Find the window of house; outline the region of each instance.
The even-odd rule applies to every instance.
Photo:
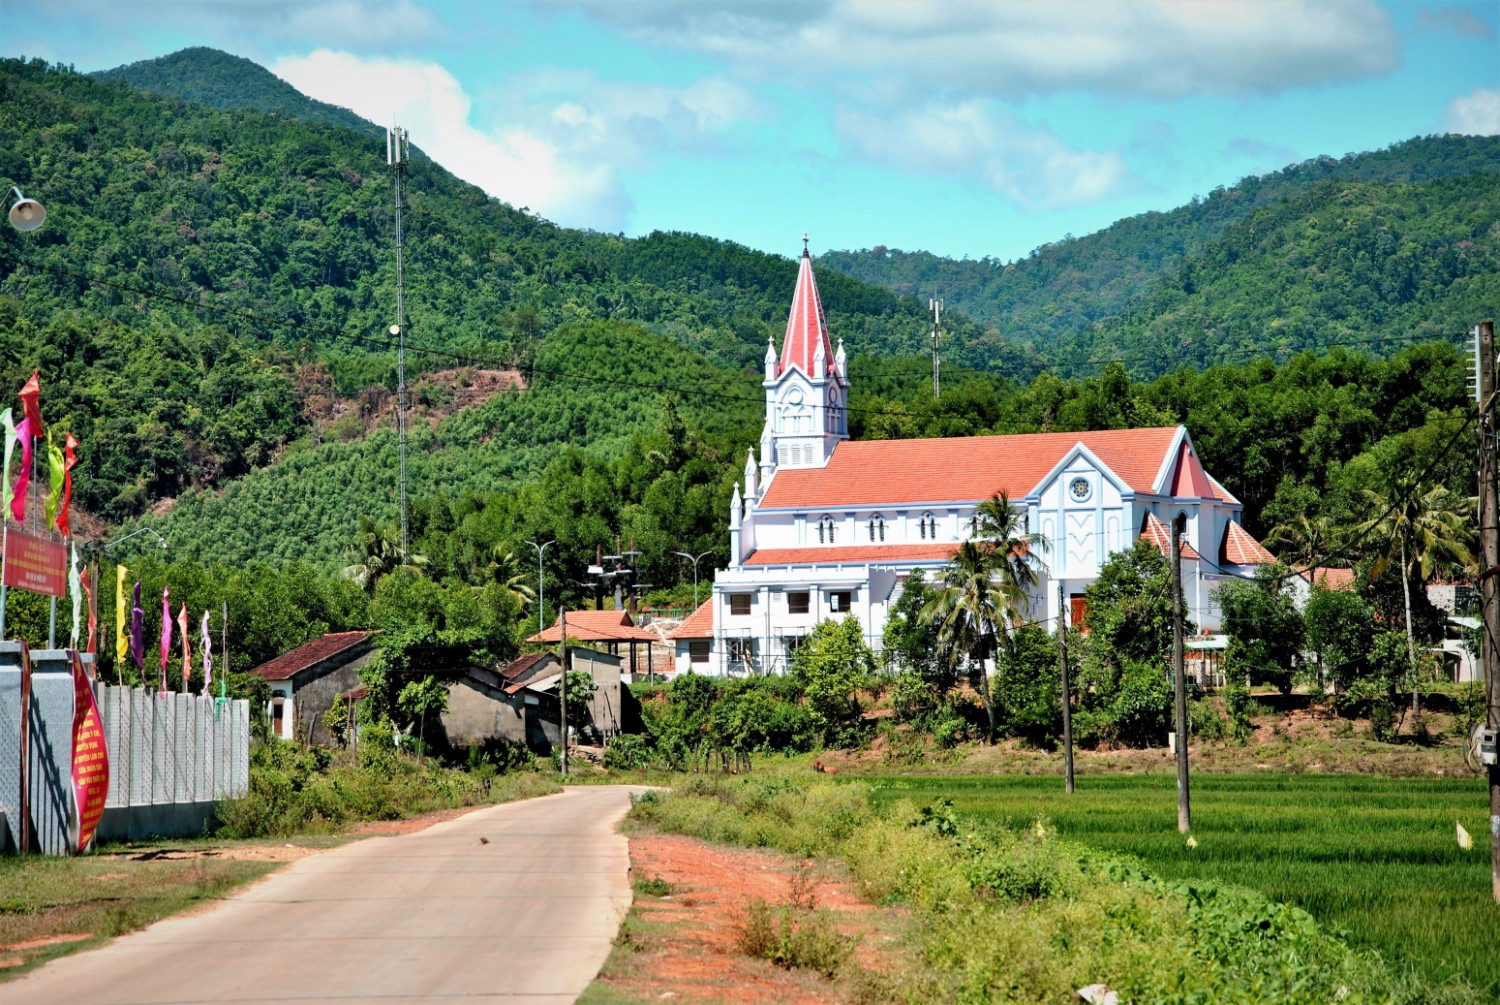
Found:
[[[792,636],[786,636],[782,637],[783,649],[789,660],[793,655],[805,642],[805,636],[797,635]]]
[[[842,613],[849,612],[852,608],[852,591],[833,591],[829,593],[829,606],[831,611]]]
[[[831,544],[835,542],[836,528],[836,524],[832,517],[825,515],[818,520],[818,538],[820,544]]]
[[[752,598],[752,594],[746,593],[734,593],[729,595],[731,615],[749,615],[751,612]]]
[[[745,668],[754,667],[756,652],[756,640],[748,638],[733,638],[727,640],[727,654],[730,663]]]
[[[868,523],[869,539],[872,542],[883,542],[885,539],[885,522],[882,515],[876,514],[871,517]]]
[[[937,540],[936,517],[930,512],[926,512],[919,518],[919,538],[925,540]]]
[[[689,640],[688,649],[690,662],[696,664],[709,662],[711,646],[711,640],[704,639]]]
[[[795,591],[787,593],[788,611],[792,614],[805,614],[809,612],[810,606],[810,596],[808,591]]]

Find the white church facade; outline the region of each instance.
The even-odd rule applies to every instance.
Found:
[[[1046,545],[1038,556],[1044,570],[1027,615],[1056,625],[1061,582],[1068,624],[1086,617],[1082,596],[1108,557],[1145,536],[1165,551],[1170,547],[1169,525],[1179,513],[1186,517],[1183,570],[1188,617],[1203,630],[1216,630],[1221,619],[1211,594],[1220,581],[1248,576],[1273,557],[1238,524],[1242,504],[1205,471],[1185,427],[882,441],[849,441],[847,421],[849,385],[843,345],[831,343],[808,252],[804,249],[781,353],[769,346],[765,359],[766,421],[757,459],[752,449],[730,507],[730,564],[715,574],[712,595],[676,633],[678,669],[723,676],[786,670],[791,652],[819,621],[853,614],[875,649],[906,577],[918,569],[933,583],[962,541],[973,535],[976,506],[996,493],[1004,493]]]

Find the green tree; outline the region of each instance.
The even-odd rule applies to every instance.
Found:
[[[1304,624],[1285,578],[1288,570],[1280,564],[1259,568],[1255,579],[1226,582],[1215,591],[1214,597],[1223,614],[1223,631],[1230,637],[1225,657],[1226,673],[1245,677],[1253,683],[1263,682],[1273,684],[1284,693],[1289,693],[1300,662],[1304,635]]]
[[[914,570],[906,579],[896,603],[891,609],[882,635],[882,646],[887,659],[893,661],[901,672],[915,674],[940,695],[946,694],[957,683],[951,662],[940,658],[940,639],[932,621],[922,617],[922,611],[934,596],[921,570]]]
[[[792,656],[792,672],[823,735],[825,744],[836,745],[848,739],[848,731],[857,723],[860,712],[856,693],[867,677],[875,672],[874,654],[865,642],[860,624],[851,614],[840,621],[826,620],[817,624]]]
[[[1373,534],[1380,548],[1370,568],[1370,578],[1376,579],[1393,567],[1402,582],[1411,701],[1415,725],[1421,729],[1419,666],[1412,615],[1411,583],[1424,586],[1442,569],[1463,569],[1475,562],[1468,546],[1472,538],[1471,509],[1468,500],[1437,484],[1419,485],[1413,476],[1397,474],[1391,477],[1386,491],[1364,490],[1369,506],[1377,515],[1361,526],[1360,532]]]
[[[1318,662],[1320,678],[1325,675],[1342,691],[1366,672],[1366,662],[1375,632],[1375,622],[1369,606],[1359,594],[1351,590],[1330,590],[1314,584],[1303,613],[1306,643]]]

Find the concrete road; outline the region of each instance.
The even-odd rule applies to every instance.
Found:
[[[442,1003],[532,1005],[571,1003],[596,976],[631,900],[626,840],[613,829],[630,804],[627,787],[576,787],[557,795],[485,808],[412,834],[364,840],[304,858],[205,912],[167,920],[94,950],[59,959],[17,980],[0,984],[0,1000],[9,1005],[185,1005],[189,1003]]]

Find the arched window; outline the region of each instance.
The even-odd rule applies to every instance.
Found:
[[[834,519],[831,516],[825,515],[818,520],[818,536],[820,544],[834,544],[836,528]]]
[[[919,518],[919,537],[924,540],[937,540],[936,517],[930,512],[926,512]]]
[[[882,515],[876,514],[871,516],[868,522],[869,540],[872,542],[883,542],[885,539],[885,522]]]

